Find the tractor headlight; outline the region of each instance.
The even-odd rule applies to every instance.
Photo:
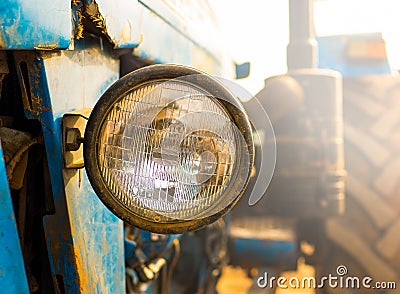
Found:
[[[85,132],[84,153],[85,164],[89,179],[99,198],[119,217],[140,228],[159,233],[179,233],[200,228],[214,221],[231,209],[241,196],[247,184],[253,161],[253,145],[249,121],[238,102],[222,84],[210,76],[191,68],[173,65],[154,65],[137,70],[120,79],[105,92],[91,113]]]

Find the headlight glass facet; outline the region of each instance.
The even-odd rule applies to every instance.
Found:
[[[237,146],[241,141],[237,130],[229,115],[220,103],[208,93],[194,86],[176,81],[170,81],[143,85],[117,102],[107,116],[101,129],[101,135],[98,145],[99,164],[102,176],[118,200],[133,212],[162,222],[172,219],[192,219],[208,213],[212,215],[234,199],[220,199],[232,178],[232,173],[235,168],[236,153],[244,146]]]

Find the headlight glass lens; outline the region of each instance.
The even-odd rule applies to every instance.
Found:
[[[247,177],[248,167],[243,169],[243,152],[248,152],[242,136],[225,108],[218,100],[205,91],[191,84],[180,81],[169,80],[165,82],[160,81],[144,84],[129,92],[112,107],[102,124],[97,142],[98,165],[104,182],[116,199],[133,213],[152,221],[161,222],[171,222],[175,220],[188,220],[208,216],[216,213],[228,205],[237,197],[237,193],[225,193],[231,182],[238,177]]]

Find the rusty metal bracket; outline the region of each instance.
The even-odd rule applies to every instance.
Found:
[[[91,108],[84,108],[82,109],[67,113],[63,116],[62,121],[63,152],[64,166],[67,169],[79,169],[84,167],[83,152],[83,148],[82,144],[87,121],[92,110]]]
[[[0,140],[2,143],[5,161],[6,165],[6,169],[10,188],[18,190],[22,188],[28,161],[28,152],[31,146],[39,144],[38,138],[33,138],[29,133],[0,126]]]

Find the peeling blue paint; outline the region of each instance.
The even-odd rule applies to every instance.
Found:
[[[34,1],[12,0],[2,0],[0,3],[0,48],[11,49],[63,49],[68,48],[72,37],[71,12],[71,6],[70,1],[58,0],[44,0]]]
[[[93,106],[107,82],[111,82],[118,78],[118,62],[97,49],[81,49],[82,58],[76,58],[76,53],[66,52],[54,58],[44,59],[39,52],[15,52],[15,58],[17,65],[21,62],[26,62],[30,81],[33,110],[25,110],[30,118],[37,118],[41,122],[48,163],[56,214],[44,216],[44,226],[47,242],[51,268],[53,275],[59,275],[63,276],[66,293],[124,293],[125,281],[122,222],[111,213],[100,201],[91,188],[85,174],[82,170],[67,170],[63,169],[61,130],[61,118],[67,109],[76,109]],[[85,66],[85,62],[89,62],[97,66]],[[68,105],[63,104],[67,99]]]
[[[6,172],[1,143],[0,144],[0,223],[0,277],[1,293],[29,293],[28,286],[21,249],[19,241],[18,233],[12,205]]]
[[[17,68],[22,61],[27,64],[30,86],[27,90],[31,92],[33,110],[24,109],[28,118],[37,118],[41,122],[47,157],[51,184],[56,212],[56,214],[44,216],[43,220],[49,255],[51,269],[54,275],[59,275],[64,276],[64,287],[72,293],[79,293],[79,279],[78,274],[75,269],[73,246],[66,203],[65,199],[64,186],[62,175],[62,156],[60,126],[60,119],[53,116],[51,101],[47,81],[46,73],[43,65],[43,61],[40,57],[39,53],[29,52],[15,52],[15,57]]]

